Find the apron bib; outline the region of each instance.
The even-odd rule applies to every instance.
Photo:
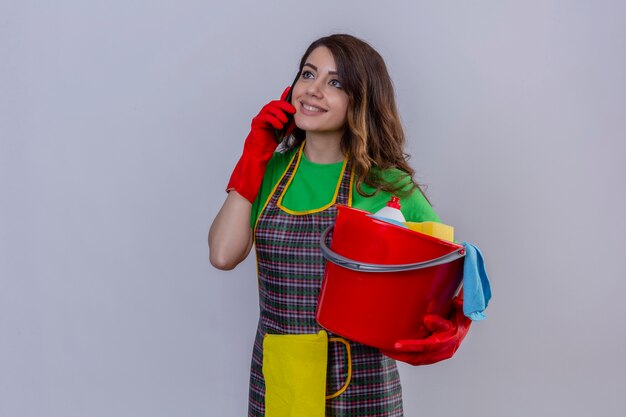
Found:
[[[395,361],[381,354],[379,350],[328,334],[328,339],[315,319],[315,312],[325,265],[325,261],[319,248],[319,239],[322,232],[335,221],[337,210],[334,203],[351,205],[352,176],[351,163],[345,160],[332,202],[319,209],[302,212],[294,212],[282,206],[282,199],[298,167],[303,151],[304,143],[293,157],[283,175],[269,197],[260,215],[254,230],[259,290],[260,317],[253,350],[250,379],[249,417],[266,417],[266,402],[270,408],[267,417],[279,410],[279,416],[307,417],[312,416],[354,417],[361,416],[402,417],[401,387]],[[307,383],[312,385],[305,401],[312,401],[310,412],[291,403],[298,400],[280,400],[285,392],[303,392]],[[301,381],[305,373],[309,381],[295,386],[288,381],[294,378]],[[301,338],[281,338],[282,335],[301,335]],[[319,338],[327,354],[323,356]],[[264,345],[270,346],[264,354]],[[296,354],[297,349],[306,349]],[[319,410],[323,405],[325,412]]]

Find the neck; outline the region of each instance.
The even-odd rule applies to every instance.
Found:
[[[333,136],[318,135],[307,132],[304,152],[308,160],[312,162],[322,164],[335,163],[343,160],[344,156],[340,146],[340,138]]]

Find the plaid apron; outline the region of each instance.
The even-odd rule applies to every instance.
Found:
[[[281,179],[271,194],[259,217],[254,230],[260,302],[260,318],[254,345],[251,367],[249,402],[249,417],[265,417],[265,386],[262,370],[263,350],[263,338],[265,334],[308,334],[320,332],[321,328],[315,319],[315,312],[325,265],[325,261],[319,248],[319,239],[322,232],[335,221],[337,210],[333,203],[351,205],[352,174],[351,165],[346,159],[337,187],[334,200],[328,205],[320,209],[296,213],[282,206],[282,198],[297,169],[302,153],[302,146],[289,164]],[[340,417],[374,416],[383,417],[403,417],[401,387],[395,361],[381,354],[379,350],[354,342],[349,342],[352,359],[351,382],[340,395],[326,400],[326,415]],[[336,393],[345,383],[349,373],[346,347],[341,343],[328,343],[327,394]]]

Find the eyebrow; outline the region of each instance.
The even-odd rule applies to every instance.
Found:
[[[308,66],[312,68],[313,70],[318,71],[318,68],[314,65],[308,62],[303,65],[304,66]],[[338,75],[338,72],[336,71],[329,71],[328,74]]]

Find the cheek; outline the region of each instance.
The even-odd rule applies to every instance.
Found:
[[[304,88],[301,82],[297,81],[293,88],[291,92],[291,104],[295,106],[297,97],[300,97],[303,93]]]
[[[341,118],[344,120],[347,120],[348,106],[348,101],[347,97],[345,98],[342,97],[338,102],[336,106],[337,110],[341,110],[337,113],[341,114]]]

